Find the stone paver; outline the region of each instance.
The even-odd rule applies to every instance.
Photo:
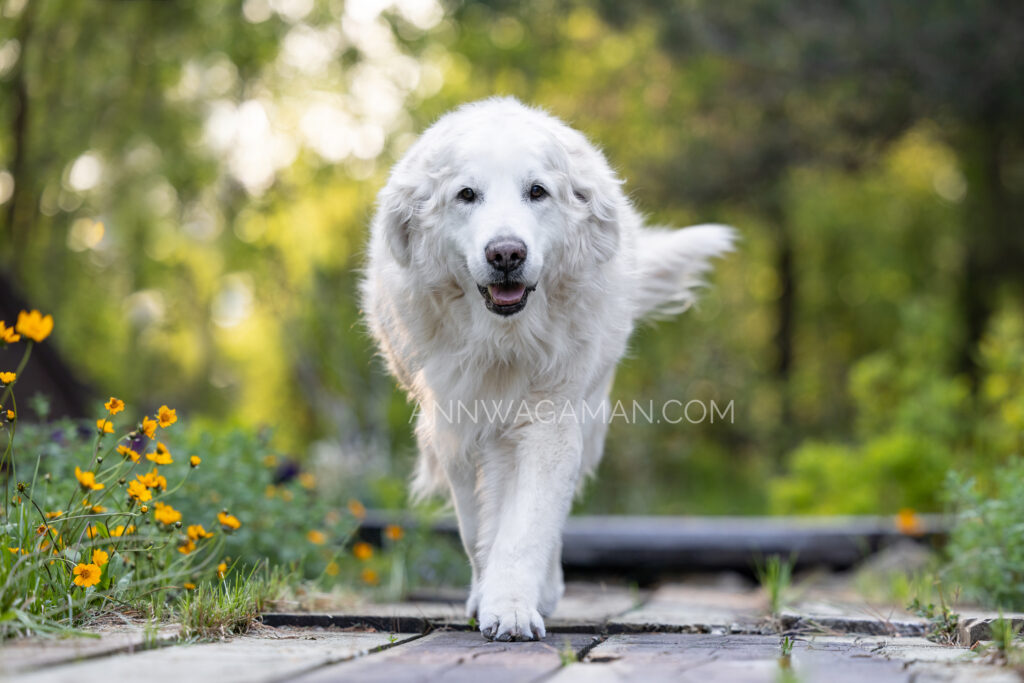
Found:
[[[417,635],[373,632],[341,632],[306,630],[267,630],[271,633],[258,637],[244,637],[224,642],[183,645],[56,666],[10,678],[11,683],[78,683],[143,680],[149,683],[180,683],[184,681],[228,683],[235,682],[242,683],[290,679],[314,668],[350,659],[382,647],[404,642]]]
[[[324,683],[332,681],[358,681],[362,683],[394,683],[402,681],[425,681],[506,683],[537,680],[556,672],[562,665],[562,650],[573,655],[593,644],[595,637],[583,634],[568,634],[550,635],[545,642],[526,642],[506,643],[485,641],[479,633],[462,631],[439,631],[399,647],[355,661],[318,669],[298,679],[303,683]]]
[[[24,671],[65,662],[78,661],[123,652],[131,652],[143,649],[148,645],[167,643],[177,638],[180,629],[176,626],[165,626],[148,633],[143,625],[106,626],[96,631],[94,637],[78,637],[56,638],[33,637],[0,644],[0,678]]]

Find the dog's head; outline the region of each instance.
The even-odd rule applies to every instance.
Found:
[[[530,292],[613,257],[619,242],[619,213],[626,202],[619,182],[602,154],[579,133],[547,114],[503,97],[466,105],[442,118],[424,133],[395,167],[380,196],[375,226],[400,267],[414,270],[414,278],[426,287],[452,278],[487,309],[501,316],[511,316],[527,307]]]

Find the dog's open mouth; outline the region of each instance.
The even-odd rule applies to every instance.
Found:
[[[534,288],[519,282],[504,281],[486,286],[478,286],[488,309],[500,315],[506,316],[514,314],[520,311],[525,307],[529,294]]]

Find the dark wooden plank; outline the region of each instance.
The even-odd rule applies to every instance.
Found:
[[[572,634],[549,636],[545,641],[503,643],[486,641],[478,632],[439,631],[411,642],[359,660],[321,668],[298,679],[304,683],[336,681],[357,681],[364,683],[406,681],[427,681],[505,683],[531,681],[556,672],[562,665],[560,653],[564,648],[575,654],[594,644],[595,636]]]
[[[795,557],[799,566],[818,566],[845,569],[888,544],[907,537],[901,533],[893,516],[831,517],[678,517],[656,516],[576,516],[569,519],[563,537],[563,564],[568,572],[614,571],[617,575],[645,579],[665,571],[706,571],[727,569],[750,572],[755,558],[776,554]],[[384,528],[389,523],[416,524],[413,518],[394,512],[370,511],[359,532],[361,539],[379,543]],[[927,543],[948,532],[948,520],[938,515],[922,515],[920,541]],[[431,525],[435,532],[455,536],[458,530],[453,520],[441,519]]]

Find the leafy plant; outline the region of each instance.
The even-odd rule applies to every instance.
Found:
[[[1015,458],[993,472],[994,484],[984,488],[976,479],[953,473],[948,478],[946,492],[956,516],[948,547],[948,575],[962,586],[965,595],[988,606],[1012,610],[1024,610],[1024,459]]]
[[[931,603],[924,604],[920,599],[915,598],[908,607],[908,610],[929,622],[929,631],[926,637],[931,640],[948,645],[957,643],[957,632],[959,624],[959,615],[950,608],[943,597],[941,589],[939,587],[939,604]]]

